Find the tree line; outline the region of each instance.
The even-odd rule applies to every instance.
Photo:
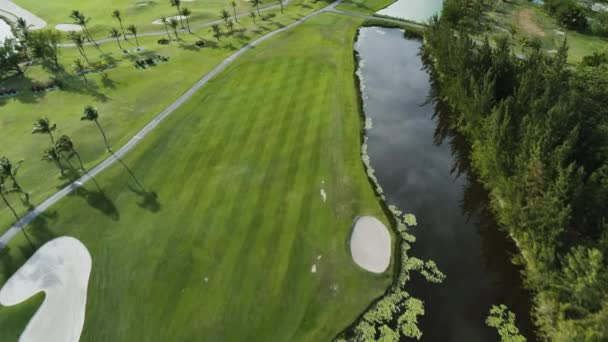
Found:
[[[493,212],[501,227],[507,231],[522,253],[513,260],[524,267],[524,283],[534,294],[533,318],[542,339],[558,341],[608,341],[608,65],[603,59],[589,58],[574,66],[567,62],[568,48],[566,39],[556,54],[547,55],[536,45],[527,46],[524,58],[515,55],[508,37],[499,38],[492,47],[489,41],[477,42],[470,39],[470,16],[470,0],[445,0],[443,18],[433,17],[426,32],[422,55],[433,82],[432,99],[448,113],[450,127],[463,136],[470,146],[469,160],[480,181],[489,192]]]

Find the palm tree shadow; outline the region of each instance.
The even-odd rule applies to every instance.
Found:
[[[134,193],[139,196],[140,196],[140,200],[137,204],[141,207],[146,209],[154,213],[160,211],[162,207],[158,200],[158,196],[156,192],[147,190],[144,186],[138,179],[131,169],[116,155],[112,152],[111,152],[115,158],[123,167],[129,174],[136,184],[138,186],[136,187],[129,185],[129,189]]]
[[[163,208],[158,200],[158,196],[156,192],[152,191],[148,191],[136,188],[129,186],[129,189],[134,193],[140,197],[140,199],[137,203],[140,207],[148,210],[153,213],[160,211]]]
[[[78,196],[82,198],[93,208],[99,211],[110,218],[115,221],[119,220],[120,216],[117,208],[109,197],[103,192],[101,188],[97,185],[97,190],[89,190],[84,187],[77,188],[73,191],[71,195]]]

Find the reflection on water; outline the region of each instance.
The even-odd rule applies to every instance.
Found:
[[[384,9],[380,10],[378,14],[399,18],[422,23],[426,21],[431,17],[441,11],[443,0],[397,0],[397,1]]]
[[[419,225],[412,231],[417,238],[411,253],[420,258],[434,260],[447,277],[442,285],[432,285],[415,276],[407,291],[425,301],[426,315],[421,319],[422,341],[484,341],[498,341],[498,334],[484,324],[492,304],[506,304],[517,314],[519,328],[526,333],[530,332],[528,295],[522,288],[518,271],[509,261],[513,246],[498,229],[488,209],[486,192],[469,177],[466,160],[467,150],[466,144],[448,129],[449,112],[434,117],[434,105],[424,105],[430,91],[429,78],[418,55],[421,44],[418,40],[405,39],[402,31],[397,29],[362,28],[356,46],[361,58],[360,73],[362,79],[365,114],[373,120],[373,128],[367,131],[369,139],[368,152],[389,204],[396,204],[401,210],[416,215]],[[461,174],[452,172],[456,164]]]

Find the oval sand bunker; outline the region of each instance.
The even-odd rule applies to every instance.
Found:
[[[82,27],[80,25],[72,24],[59,24],[54,27],[57,29],[57,30],[66,32],[75,31],[82,31]]]
[[[364,216],[358,218],[355,222],[351,236],[350,243],[351,254],[355,263],[367,271],[377,273],[382,273],[389,267],[391,256],[391,237],[389,232],[384,224],[374,217],[370,216]]]
[[[0,291],[0,305],[11,306],[22,302],[40,292],[45,292],[45,300],[28,324],[20,337],[19,342],[33,341],[58,342],[78,342],[84,325],[87,289],[91,266],[91,257],[87,249],[79,240],[68,237],[60,237],[45,244],[6,282]]]

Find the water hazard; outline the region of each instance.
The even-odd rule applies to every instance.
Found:
[[[443,284],[430,284],[417,277],[409,284],[408,293],[425,301],[426,315],[421,319],[422,341],[452,341],[483,342],[499,340],[497,333],[484,324],[492,304],[506,304],[517,316],[517,326],[529,337],[531,328],[529,295],[523,290],[518,269],[509,262],[515,247],[499,230],[487,208],[487,195],[466,170],[467,145],[445,125],[449,119],[441,113],[434,117],[435,105],[425,103],[431,89],[429,78],[418,55],[421,44],[419,40],[406,39],[402,30],[377,28],[362,28],[355,47],[361,58],[359,73],[361,77],[365,115],[372,120],[372,128],[368,130],[368,151],[378,179],[384,190],[389,204],[396,204],[400,209],[417,216],[418,226],[413,232],[418,239],[410,253],[422,259],[433,259],[447,276]],[[455,165],[460,165],[464,172],[457,176],[453,171]]]

